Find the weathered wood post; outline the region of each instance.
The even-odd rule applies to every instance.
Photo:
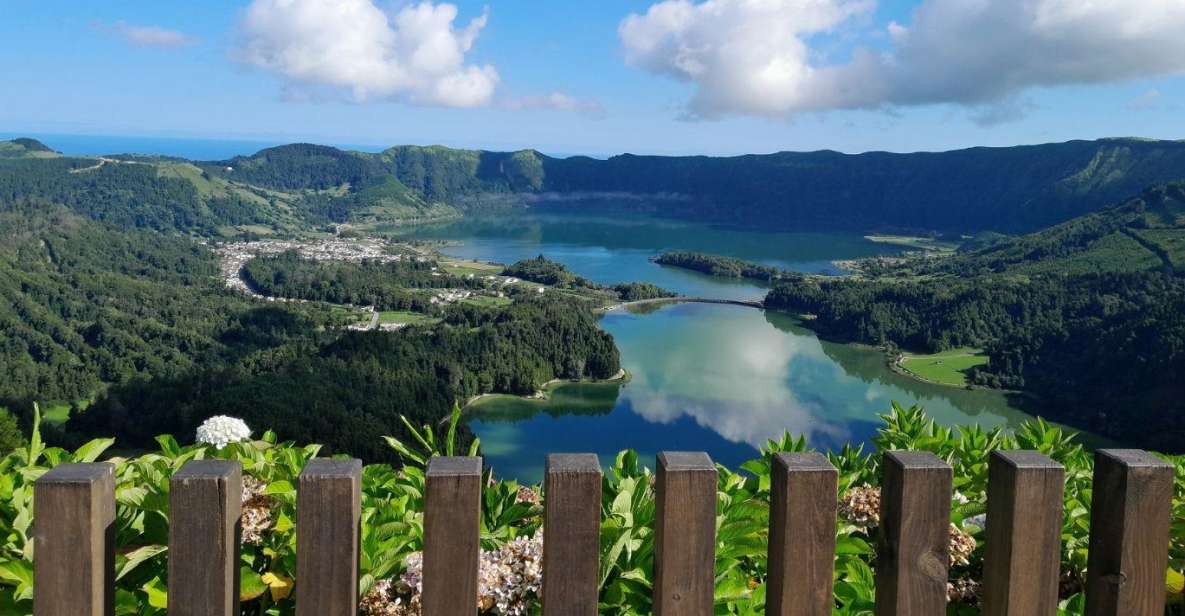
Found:
[[[33,537],[35,553],[34,566],[34,616],[110,616],[114,611],[114,553],[115,485],[113,465],[106,463],[62,464],[45,473],[34,482],[34,508]]]
[[[543,585],[543,615],[548,616],[596,616],[598,604],[599,539],[602,489],[602,474],[597,456],[593,454],[549,454],[546,459],[544,495],[545,520],[544,524]]]
[[[769,574],[767,580],[767,614],[774,616],[829,616],[834,609],[833,576],[836,539],[837,496],[838,471],[821,453],[780,453],[773,457],[771,489],[770,531],[768,547]]]
[[[169,511],[168,592],[168,614],[180,616],[237,616],[239,612],[240,521],[242,488],[241,465],[238,461],[212,460],[198,460],[186,463],[170,480]]]
[[[1096,451],[1092,494],[1091,521],[1086,590],[1086,616],[1163,616],[1166,599],[1165,582],[1169,540],[1171,502],[1173,491],[1174,467],[1146,452],[1138,450],[1109,449]]]
[[[926,452],[892,451],[884,453],[880,525],[877,550],[876,593],[876,615],[881,616],[942,616],[946,614],[950,532],[949,525],[953,475],[952,468],[933,454]]]
[[[716,512],[717,470],[708,455],[702,452],[662,452],[657,457],[655,562],[654,583],[654,613],[658,616],[710,616],[714,611],[715,519]]]
[[[299,476],[296,514],[297,550],[296,609],[298,616],[356,616],[358,607],[359,528],[361,501],[361,460],[314,459],[309,461]]]
[[[422,612],[424,616],[458,616],[477,614],[477,580],[480,551],[479,539],[482,459],[478,457],[435,457],[430,460],[426,477],[424,534]]]
[[[983,614],[987,616],[1051,616],[1057,613],[1065,473],[1061,465],[1035,451],[994,451],[990,456],[984,575]]]

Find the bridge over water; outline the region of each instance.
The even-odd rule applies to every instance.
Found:
[[[604,308],[606,312],[628,307],[654,304],[669,303],[699,303],[718,304],[737,305],[761,309],[765,307],[763,301],[757,300],[723,299],[688,296],[678,296],[674,297],[656,298],[625,302]]]

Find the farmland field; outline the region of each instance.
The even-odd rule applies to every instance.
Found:
[[[924,380],[950,385],[965,386],[967,382],[967,371],[974,366],[986,364],[989,359],[979,349],[963,348],[958,348],[931,355],[907,355],[902,358],[900,365],[906,371]]]

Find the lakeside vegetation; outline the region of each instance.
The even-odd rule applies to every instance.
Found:
[[[653,258],[654,262],[660,265],[678,267],[714,276],[749,279],[767,283],[771,283],[792,274],[775,267],[758,264],[736,258],[689,251],[667,251]]]
[[[599,294],[610,300],[633,301],[675,297],[675,293],[661,288],[651,283],[621,283],[611,286],[601,285],[574,274],[562,264],[551,260],[541,254],[534,258],[521,260],[506,267],[501,274],[563,289]]]
[[[799,315],[807,326],[828,339],[879,346],[887,351],[901,370],[919,378],[945,384],[979,386],[1024,392],[1014,398],[1023,408],[1093,433],[1152,448],[1185,452],[1185,391],[1176,376],[1185,368],[1185,269],[1185,184],[1175,183],[1150,188],[1116,205],[1025,236],[977,236],[957,251],[926,250],[892,258],[876,257],[855,262],[861,276],[835,277],[783,273],[765,299],[765,307]],[[772,275],[765,266],[727,257],[683,252],[663,254],[654,260],[724,277],[748,276],[759,280]],[[982,349],[982,353],[967,353],[966,348]]]
[[[1028,422],[1013,433],[976,427],[943,428],[934,424],[918,409],[892,406],[882,418],[871,452],[848,448],[826,454],[840,472],[834,591],[835,615],[867,616],[874,608],[881,451],[904,449],[930,451],[953,466],[956,495],[951,507],[950,614],[978,614],[983,569],[988,454],[999,449],[1035,449],[1066,466],[1060,562],[1059,616],[1082,615],[1092,492],[1092,457],[1069,435],[1040,421]],[[295,610],[293,588],[308,581],[297,577],[294,546],[297,476],[308,461],[325,453],[324,448],[279,441],[273,432],[263,432],[254,440],[224,445],[182,445],[174,436],[160,435],[152,452],[114,459],[118,505],[113,532],[119,577],[115,582],[116,613],[158,616],[167,608],[168,481],[188,459],[240,460],[249,497],[243,522],[240,579],[242,605],[247,612],[290,616]],[[388,439],[384,445],[402,465],[370,464],[363,468],[360,574],[364,616],[382,616],[394,600],[411,601],[416,591],[390,583],[406,573],[414,575],[423,544],[424,471],[430,456],[480,453],[480,443],[466,447],[452,439],[460,414],[454,414],[451,425],[418,429],[406,439]],[[808,450],[805,440],[788,434],[769,442],[740,468],[718,467],[718,537],[727,537],[727,549],[716,550],[715,613],[758,614],[765,610],[772,454]],[[645,615],[652,612],[655,505],[653,461],[626,450],[606,463],[601,510],[599,612]],[[13,450],[0,459],[8,485],[0,488],[0,613],[29,613],[32,593],[31,533],[32,479],[59,463],[95,461],[120,442],[109,438],[94,440],[72,451],[45,447],[35,423],[27,446]],[[538,571],[538,550],[502,550],[511,543],[539,542],[545,499],[540,487],[498,478],[497,469],[486,467],[480,502],[482,524],[481,549],[499,566]],[[1185,563],[1185,457],[1162,456],[1176,467],[1166,593],[1172,616],[1178,613],[1183,600],[1179,582]],[[490,575],[478,588],[481,596],[497,596],[532,614],[540,608],[537,576],[527,580]]]
[[[1185,446],[1185,391],[1177,376],[1185,370],[1185,279],[1177,238],[1185,237],[1185,183],[1155,187],[1113,207],[1032,234],[997,241],[943,258],[913,258],[867,268],[861,279],[832,279],[802,276],[787,279],[766,297],[768,307],[811,316],[805,323],[826,337],[931,354],[959,347],[982,347],[989,362],[969,368],[970,383],[1024,391],[1040,413],[1088,431],[1143,446],[1177,452]]]

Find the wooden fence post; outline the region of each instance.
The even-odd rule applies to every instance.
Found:
[[[549,454],[546,459],[544,502],[545,508],[543,570],[543,616],[596,616],[598,605],[599,541],[602,486],[602,474],[597,456],[593,454]]]
[[[1086,616],[1163,616],[1166,598],[1165,584],[1174,475],[1174,467],[1144,451],[1136,450],[1109,449],[1096,451],[1095,459],[1086,591]]]
[[[34,483],[34,616],[110,616],[114,611],[114,528],[115,510],[113,465],[106,463],[62,464],[41,475]]]
[[[876,583],[876,615],[881,616],[942,616],[946,614],[949,559],[949,521],[952,490],[952,468],[929,452],[891,451],[884,453],[880,524],[878,535]]]
[[[432,457],[429,463],[426,480],[424,531],[422,614],[426,616],[459,616],[477,614],[477,580],[480,550],[479,535],[482,480],[482,459],[478,457]]]
[[[236,461],[214,460],[195,460],[185,464],[170,480],[169,509],[168,594],[168,614],[180,616],[237,616],[239,611],[240,525],[242,484],[240,463]]]
[[[1034,451],[997,451],[990,454],[984,575],[983,616],[1051,616],[1057,613],[1065,473],[1061,465]]]
[[[661,452],[657,459],[655,563],[654,582],[654,613],[658,616],[710,616],[714,611],[715,521],[716,512],[717,470],[707,454],[700,452]]]
[[[296,514],[297,550],[296,609],[298,616],[356,616],[358,607],[358,584],[361,460],[312,459],[308,462],[299,477]]]
[[[830,616],[834,607],[833,584],[836,532],[838,471],[821,453],[778,453],[773,459],[771,488],[770,531],[768,547],[769,568],[766,613],[772,616]]]

